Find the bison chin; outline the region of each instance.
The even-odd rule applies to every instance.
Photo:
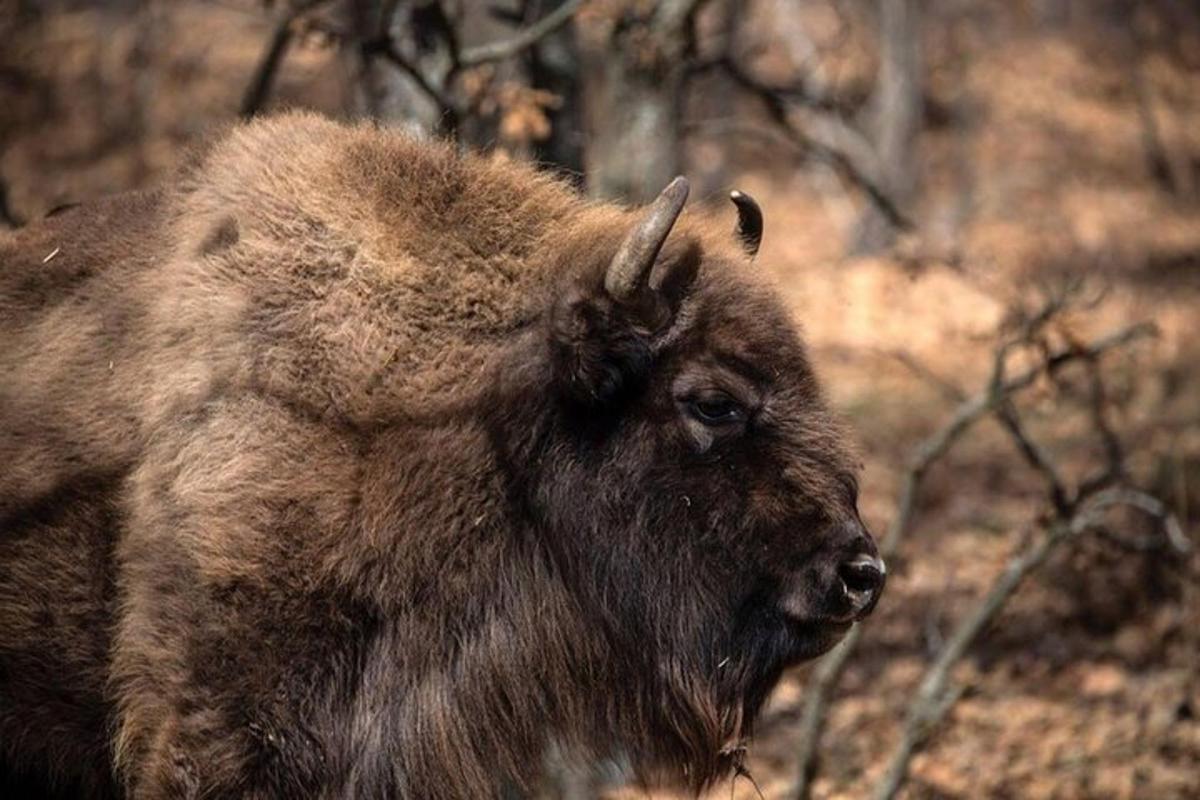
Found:
[[[822,583],[818,578],[807,579],[814,585],[806,586],[799,600],[781,585],[750,594],[740,605],[734,616],[734,637],[746,652],[758,653],[757,659],[767,671],[778,672],[816,658],[828,652],[843,639],[859,615],[847,615],[840,604],[840,591],[816,591],[814,586]]]
[[[745,613],[735,614],[724,642],[714,649],[711,641],[692,650],[686,664],[667,658],[659,658],[660,691],[645,700],[651,705],[645,718],[654,720],[645,732],[646,740],[628,749],[641,757],[632,767],[643,786],[684,786],[697,793],[741,771],[747,744],[760,710],[786,669],[820,656],[836,645],[849,629],[850,623],[798,623],[760,603],[747,603]]]
[[[804,622],[787,620],[787,635],[790,641],[788,665],[794,665],[814,659],[826,653],[838,644],[849,630],[852,622]]]

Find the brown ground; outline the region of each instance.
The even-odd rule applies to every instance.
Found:
[[[906,454],[945,418],[953,402],[891,355],[900,349],[972,393],[986,377],[994,330],[1010,302],[1062,274],[1086,274],[1106,295],[1094,312],[1074,314],[1055,334],[1085,338],[1143,319],[1155,321],[1162,335],[1106,360],[1120,434],[1132,450],[1135,475],[1171,502],[1195,540],[1200,495],[1200,224],[1198,205],[1167,192],[1147,164],[1129,63],[1119,31],[1098,35],[1069,26],[1048,33],[1002,2],[985,3],[987,21],[958,31],[968,57],[952,70],[940,40],[930,41],[932,98],[948,108],[968,97],[968,127],[931,125],[923,140],[922,234],[887,258],[845,260],[847,199],[829,195],[811,170],[748,169],[741,183],[768,211],[767,238],[759,261],[772,271],[805,327],[833,399],[858,428],[865,463],[863,515],[877,532],[891,519]],[[967,692],[927,750],[914,760],[908,798],[1200,798],[1200,600],[1197,572],[1160,553],[1136,554],[1090,539],[1060,554],[1018,596],[954,675]],[[158,181],[178,162],[183,146],[214,123],[231,118],[269,26],[248,1],[162,3],[136,17],[92,11],[61,13],[0,43],[0,169],[17,212],[32,218],[59,204]],[[910,539],[831,714],[817,798],[865,797],[897,738],[904,710],[936,644],[1018,547],[1042,504],[1042,490],[992,422],[985,422],[929,476]],[[1154,57],[1145,70],[1165,139],[1200,183],[1200,79],[1168,59]],[[788,677],[771,704],[748,765],[766,798],[785,797],[794,778],[797,713],[806,671]],[[277,94],[282,101],[338,113],[345,105],[344,77],[334,53],[313,41],[292,54]],[[1032,426],[1076,474],[1095,462],[1080,407],[1040,384],[1023,401]],[[756,797],[745,779],[713,796]]]

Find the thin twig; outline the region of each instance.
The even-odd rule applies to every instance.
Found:
[[[995,415],[1002,425],[1008,432],[1024,458],[1045,480],[1050,500],[1056,512],[1062,514],[1069,514],[1076,500],[1069,495],[1060,471],[1051,456],[1039,442],[1029,434],[1015,406],[1008,397],[995,407]]]
[[[927,672],[909,709],[902,737],[873,796],[877,800],[891,800],[904,783],[912,757],[953,706],[959,692],[947,693],[951,670],[987,625],[999,612],[1025,578],[1042,564],[1054,549],[1063,542],[1098,525],[1107,511],[1116,506],[1129,506],[1147,512],[1168,526],[1171,518],[1160,502],[1144,493],[1127,489],[1110,489],[1095,494],[1078,505],[1068,514],[1055,519],[1046,534],[1012,559],[991,588],[954,630],[934,663]]]
[[[1044,372],[1052,371],[1073,360],[1092,358],[1157,332],[1153,324],[1143,323],[1125,328],[1095,340],[1089,345],[1077,346],[1050,353],[1041,362],[1012,377],[1003,378],[1003,370],[998,366],[1009,348],[1007,344],[998,349],[992,378],[984,390],[960,404],[945,424],[916,447],[905,473],[896,512],[879,546],[881,555],[887,561],[895,556],[910,526],[920,485],[929,468],[948,451],[957,440],[1001,401],[1030,386]],[[839,682],[847,664],[862,637],[863,626],[856,625],[841,643],[818,663],[805,689],[798,750],[800,770],[794,797],[805,800],[809,795],[830,695]]]
[[[1142,52],[1141,37],[1134,31],[1132,64],[1129,73],[1134,91],[1135,107],[1138,114],[1143,149],[1153,177],[1177,197],[1191,197],[1195,188],[1195,183],[1186,153],[1183,149],[1169,147],[1163,133],[1155,106],[1155,97]]]
[[[1180,556],[1189,556],[1194,550],[1194,546],[1183,530],[1177,519],[1164,502],[1152,495],[1136,489],[1121,487],[1105,490],[1110,495],[1117,497],[1123,505],[1137,509],[1159,521],[1169,544]]]
[[[423,72],[400,52],[393,41],[388,39],[378,42],[371,43],[364,47],[364,52],[369,56],[377,54],[381,55],[411,78],[418,89],[437,105],[442,113],[458,113],[457,107],[452,97],[435,86]]]
[[[1015,405],[1008,396],[994,407],[995,415],[1029,465],[1042,476],[1046,483],[1049,498],[1056,513],[1060,518],[1068,517],[1077,503],[1091,492],[1082,488],[1072,496],[1052,456],[1026,429]],[[1072,283],[1048,298],[1037,312],[1023,321],[1016,337],[1009,342],[1008,348],[1037,343],[1044,348],[1044,344],[1035,340],[1043,329],[1083,288],[1082,283]],[[1104,397],[1100,388],[1094,388],[1094,402],[1102,405],[1093,408],[1092,418],[1107,446],[1116,447],[1110,454],[1110,462],[1118,475],[1123,468],[1124,459],[1117,439],[1108,426],[1103,407]],[[1002,382],[1006,366],[1005,347],[997,356],[992,380],[994,385]],[[1096,386],[1101,386],[1098,368],[1093,356],[1081,359],[1091,366]]]
[[[293,5],[286,5],[278,20],[253,76],[244,94],[238,114],[243,118],[251,118],[261,110],[269,97],[274,80],[294,37],[294,22],[302,16],[328,0],[305,0]]]
[[[910,353],[903,350],[896,349],[880,351],[885,355],[893,359],[908,369],[911,373],[930,385],[949,400],[960,403],[967,399],[966,392],[953,381],[942,376],[916,358]]]
[[[1126,476],[1124,449],[1119,438],[1111,424],[1108,413],[1109,405],[1108,394],[1099,365],[1095,359],[1086,359],[1085,364],[1089,374],[1089,410],[1093,425],[1100,437],[1105,455],[1106,466],[1095,475],[1084,480],[1079,491],[1081,496],[1085,496],[1115,483]]]
[[[517,55],[568,23],[583,4],[584,0],[569,0],[544,17],[510,38],[466,49],[460,49],[457,32],[452,21],[443,17],[439,18],[436,33],[446,44],[450,64],[435,76],[405,55],[387,31],[390,26],[384,25],[385,34],[360,43],[365,59],[382,56],[409,77],[417,89],[431,100],[440,111],[439,132],[452,137],[457,134],[460,120],[469,110],[456,99],[453,89],[457,77],[466,69],[502,60]]]
[[[1156,518],[1169,541],[1183,552],[1190,551],[1190,545],[1165,505],[1149,494],[1125,487],[1112,488],[1086,495],[1081,488],[1071,494],[1051,456],[1024,428],[1010,394],[1004,394],[993,409],[1025,458],[1046,482],[1054,511],[1044,536],[1013,559],[973,610],[959,623],[923,679],[908,712],[902,737],[873,796],[878,800],[892,800],[905,781],[913,754],[922,746],[956,701],[957,692],[947,692],[951,669],[1010,598],[1025,577],[1041,565],[1055,548],[1067,539],[1099,526],[1108,510],[1119,505],[1135,508]],[[1098,397],[1091,419],[1109,449],[1110,470],[1123,474],[1124,453],[1103,412],[1103,397]],[[1067,294],[1048,302],[1044,309],[1023,323],[1019,337],[1007,346],[1031,342],[1038,331],[1066,304]],[[998,351],[992,383],[993,394],[1003,382],[1005,346]],[[1072,348],[1097,371],[1095,348]]]
[[[528,48],[568,23],[583,4],[584,0],[568,0],[561,5],[531,25],[510,38],[463,50],[459,55],[457,64],[461,68],[468,68],[498,61],[514,56]]]
[[[1099,475],[1083,483],[1073,495],[1068,490],[1061,474],[1049,452],[1027,431],[1014,404],[1007,399],[995,407],[996,418],[1008,432],[1024,458],[1045,480],[1052,505],[1060,517],[1068,516],[1075,504],[1096,491],[1114,483],[1124,475],[1124,454],[1119,440],[1108,421],[1107,414],[1107,398],[1097,358],[1092,355],[1080,359],[1088,369],[1091,384],[1089,409],[1091,420],[1105,448],[1106,466]],[[1038,344],[1044,348],[1044,343],[1034,341],[1040,332],[1083,288],[1082,283],[1072,283],[1050,296],[1040,309],[1021,323],[1018,336],[1010,343],[1013,347],[1023,344]],[[997,359],[993,382],[999,381],[1003,378],[1004,359]]]
[[[0,223],[10,228],[16,229],[22,226],[24,222],[11,207],[8,192],[8,184],[0,178]]]
[[[697,15],[710,0],[659,0],[656,6],[652,22],[660,37],[677,37],[691,25]]]
[[[890,223],[900,230],[911,230],[915,225],[885,187],[881,175],[881,166],[870,142],[836,113],[818,109],[814,103],[805,103],[810,109],[804,111],[804,124],[798,126],[793,119],[793,111],[801,111],[798,100],[806,97],[798,89],[770,86],[747,71],[731,57],[722,57],[694,65],[693,72],[717,69],[722,71],[741,89],[759,98],[771,119],[783,130],[792,145],[804,151],[811,151],[833,163],[861,188]]]

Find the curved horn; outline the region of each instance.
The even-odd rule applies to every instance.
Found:
[[[760,207],[752,197],[738,190],[730,192],[730,198],[737,208],[738,220],[736,232],[748,255],[752,257],[758,252],[761,243],[763,232],[763,217]]]
[[[605,290],[617,300],[627,300],[643,282],[685,204],[689,191],[689,184],[686,178],[678,176],[665,188],[651,205],[643,220],[628,234],[610,263],[605,276]]]

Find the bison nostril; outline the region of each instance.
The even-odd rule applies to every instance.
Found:
[[[871,612],[878,600],[886,578],[886,567],[881,559],[866,554],[862,554],[841,564],[838,571],[843,584],[844,593],[851,607],[852,619],[861,620]]]
[[[864,554],[842,564],[839,569],[839,575],[846,584],[848,588],[854,591],[869,592],[876,591],[882,586],[886,573],[885,565],[880,559]]]

